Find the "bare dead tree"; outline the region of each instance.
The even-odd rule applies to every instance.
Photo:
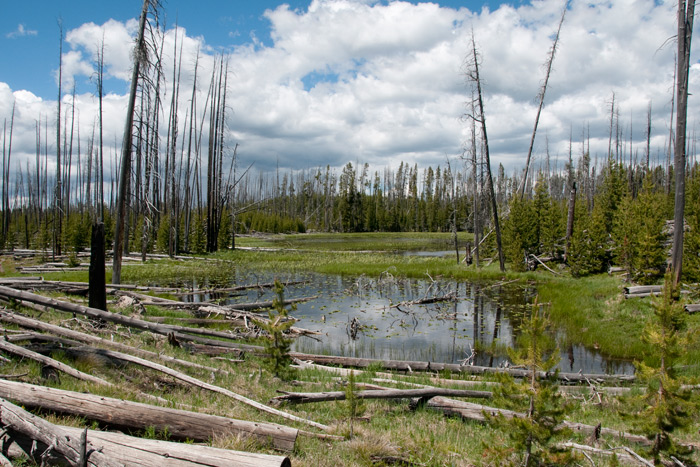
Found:
[[[119,190],[117,203],[114,242],[112,283],[119,284],[121,280],[121,266],[123,250],[124,232],[124,227],[126,216],[126,208],[128,193],[128,185],[131,171],[132,141],[132,136],[134,121],[134,114],[136,98],[141,66],[147,64],[147,52],[144,34],[151,0],[144,0],[140,18],[137,41],[134,53],[134,61],[125,127],[123,136],[120,173],[119,180]]]
[[[473,119],[480,125],[484,150],[488,189],[490,193],[497,247],[499,259],[500,270],[505,272],[505,260],[503,251],[500,225],[498,213],[498,205],[495,193],[491,168],[486,122],[481,83],[479,72],[479,57],[476,46],[474,35],[472,30],[471,45],[472,45],[471,56],[467,63],[467,79],[472,85],[476,87],[476,99],[475,114],[470,116]]]
[[[694,16],[695,0],[679,0],[678,7],[678,29],[677,40],[678,44],[677,89],[676,135],[674,159],[675,185],[674,210],[674,227],[673,244],[671,256],[671,266],[673,273],[674,285],[679,285],[681,276],[683,253],[685,192],[686,152],[686,137],[689,69],[691,44]]]
[[[551,76],[552,67],[559,41],[561,29],[564,21],[568,5],[568,0],[563,9],[557,31],[548,55],[545,65],[546,72],[544,81],[538,95],[539,103],[529,146],[524,173],[523,179],[521,183],[520,194],[521,201],[523,199],[525,191],[526,183],[528,176],[529,168],[537,130],[541,113],[544,106],[545,96],[550,76]]]
[[[61,195],[62,191],[61,180],[61,125],[62,75],[62,61],[63,31],[62,20],[58,19],[59,33],[59,58],[58,81],[57,115],[56,136],[56,148],[57,152],[56,169],[56,183],[54,199],[54,214],[55,218],[53,244],[53,255],[61,255],[62,219],[62,206]]]

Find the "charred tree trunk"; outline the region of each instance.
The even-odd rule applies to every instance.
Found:
[[[107,311],[105,266],[105,240],[104,223],[93,223],[91,239],[91,251],[89,273],[89,307]]]

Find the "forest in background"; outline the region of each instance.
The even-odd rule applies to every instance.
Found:
[[[474,105],[481,96],[476,45],[467,64],[467,83],[473,88],[465,119],[471,126],[471,136],[461,156],[446,157],[444,166],[424,167],[407,163],[378,170],[356,160],[342,167],[322,167],[266,173],[239,167],[237,143],[227,140],[227,95],[229,78],[234,80],[227,55],[219,56],[210,76],[201,76],[195,60],[191,90],[181,88],[182,61],[174,60],[172,70],[163,69],[164,33],[158,24],[158,3],[145,1],[135,56],[131,98],[121,160],[112,157],[113,167],[105,167],[101,110],[90,135],[80,135],[76,105],[65,106],[60,74],[55,126],[43,115],[36,119],[36,160],[23,166],[12,160],[14,114],[3,122],[3,152],[0,245],[4,248],[36,248],[55,256],[88,248],[90,227],[95,222],[105,223],[108,249],[113,245],[115,225],[123,223],[124,241],[119,250],[126,252],[204,253],[235,247],[235,235],[256,233],[343,232],[473,232],[475,260],[493,258],[502,234],[502,251],[511,268],[519,270],[531,267],[533,257],[565,262],[575,276],[602,272],[614,264],[623,267],[632,279],[646,283],[657,281],[665,272],[674,214],[676,184],[673,159],[677,138],[671,130],[666,154],[651,157],[651,102],[644,150],[632,140],[632,129],[621,120],[614,93],[610,101],[608,154],[591,156],[584,126],[579,142],[570,139],[568,159],[563,168],[547,149],[534,169],[530,161],[537,125],[536,121],[525,170],[517,169],[508,175],[502,165],[491,175],[484,111]],[[689,154],[684,168],[686,184],[684,277],[691,281],[700,278],[699,180],[694,143],[683,140]],[[95,61],[96,95],[102,108],[103,47]],[[547,58],[547,75],[539,95],[541,109],[558,41],[558,32]],[[172,57],[181,56],[176,36]],[[61,28],[58,55],[62,57],[63,33]],[[182,101],[187,102],[185,115],[181,115]],[[202,103],[199,90],[207,89]]]

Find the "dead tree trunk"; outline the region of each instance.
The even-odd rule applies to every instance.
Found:
[[[561,30],[565,17],[568,5],[567,3],[563,10],[556,34],[551,48],[549,52],[546,64],[546,72],[545,79],[538,96],[539,100],[539,104],[536,116],[528,151],[523,179],[521,183],[520,198],[522,200],[524,196],[527,178],[537,130],[542,109],[544,105],[544,101],[548,83],[551,73],[553,62],[557,48]]]
[[[104,224],[100,222],[92,225],[90,266],[89,269],[89,307],[107,311],[106,290],[105,265],[105,245]]]
[[[500,225],[498,213],[498,204],[496,199],[490,162],[490,157],[482,92],[479,71],[479,60],[474,37],[472,32],[472,59],[468,73],[468,79],[476,86],[477,106],[478,115],[471,116],[480,124],[485,153],[485,164],[487,172],[487,181],[489,188],[491,199],[494,223],[494,229],[496,233],[496,239],[499,261],[500,271],[505,272],[505,259],[502,244]]]
[[[119,190],[117,203],[113,255],[113,269],[112,282],[118,285],[121,281],[121,265],[124,236],[124,227],[126,216],[126,206],[128,194],[128,186],[131,170],[132,138],[135,104],[141,65],[147,58],[144,33],[150,0],[144,0],[140,19],[137,42],[134,55],[134,62],[126,120],[122,143],[122,154],[119,181]]]
[[[27,407],[36,408],[83,417],[103,423],[114,427],[141,430],[151,426],[160,431],[167,429],[174,439],[188,439],[199,442],[223,435],[238,435],[255,438],[264,443],[270,442],[277,450],[288,451],[293,450],[298,433],[297,429],[269,423],[244,421],[213,415],[157,406],[85,393],[69,391],[0,379],[0,397],[11,399]]]
[[[674,159],[675,185],[674,226],[673,245],[671,255],[671,263],[674,285],[679,285],[681,276],[683,252],[685,191],[686,141],[687,109],[688,99],[688,83],[690,63],[690,55],[694,16],[695,0],[691,0],[686,4],[686,0],[680,0],[678,4],[678,29],[677,40],[678,44],[676,133]]]

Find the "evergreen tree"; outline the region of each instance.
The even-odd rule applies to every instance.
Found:
[[[676,364],[687,343],[687,337],[684,333],[686,322],[686,316],[682,304],[678,302],[678,291],[674,288],[672,275],[667,272],[662,295],[654,299],[654,319],[648,322],[642,337],[648,350],[643,362],[638,363],[638,373],[641,380],[647,382],[647,391],[642,395],[632,399],[632,405],[637,407],[634,415],[638,425],[653,443],[651,451],[656,463],[660,463],[663,456],[674,456],[681,459],[690,452],[674,443],[671,435],[677,429],[689,425],[697,413],[698,407],[691,402],[690,390],[683,390],[676,374]]]
[[[549,373],[559,361],[559,352],[547,314],[536,299],[529,309],[529,315],[524,318],[520,327],[515,349],[509,349],[509,355],[514,364],[524,366],[528,372],[528,376],[518,383],[509,375],[501,375],[501,383],[494,395],[509,409],[522,410],[523,400],[527,403],[525,410],[526,416],[507,419],[502,415],[488,418],[491,422],[505,431],[512,442],[512,452],[509,446],[489,447],[490,454],[497,459],[499,465],[515,465],[527,467],[545,465],[569,465],[573,460],[570,452],[561,452],[553,448],[551,442],[568,409],[561,396],[555,383],[557,372]],[[540,376],[543,372],[549,376],[544,378]]]
[[[284,303],[284,287],[279,281],[275,280],[274,289],[276,296],[273,302],[273,306],[268,312],[269,321],[253,320],[256,325],[266,332],[266,337],[264,341],[265,352],[267,356],[266,361],[268,367],[275,376],[285,379],[290,375],[292,371],[290,367],[291,359],[289,352],[292,340],[284,334],[293,326],[294,321],[288,317],[288,313]],[[294,304],[291,309],[295,309]]]

